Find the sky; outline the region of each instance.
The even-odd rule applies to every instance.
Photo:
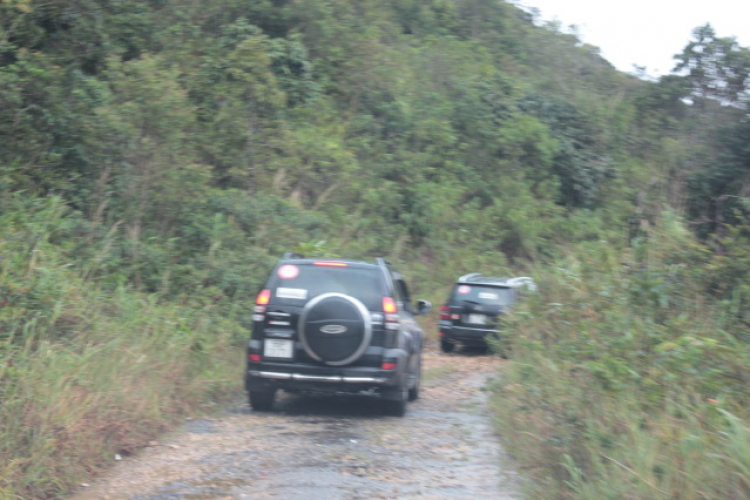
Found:
[[[692,38],[692,30],[709,22],[719,37],[734,36],[742,47],[750,47],[750,0],[621,0],[617,1],[597,0],[517,0],[517,4],[523,7],[537,7],[541,12],[541,19],[545,21],[560,21],[563,32],[570,32],[569,25],[575,25],[580,39],[585,43],[599,47],[602,55],[619,70],[630,73],[636,73],[634,65],[646,67],[646,75],[657,76],[669,74],[675,65],[674,55],[680,53]]]

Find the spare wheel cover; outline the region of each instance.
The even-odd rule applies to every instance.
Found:
[[[326,293],[313,298],[304,308],[298,323],[298,334],[305,351],[314,359],[332,366],[340,366],[348,364],[359,358],[370,343],[372,335],[372,325],[370,313],[361,301],[353,297],[339,293]]]

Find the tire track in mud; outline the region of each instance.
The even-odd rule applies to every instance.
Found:
[[[516,474],[503,466],[509,464],[491,425],[485,394],[481,389],[501,370],[503,361],[495,357],[460,352],[447,355],[428,350],[424,357],[424,372],[420,399],[411,403],[404,418],[384,416],[380,400],[360,397],[340,398],[279,394],[273,412],[261,413],[251,411],[244,398],[210,418],[189,421],[162,443],[145,449],[136,457],[125,459],[95,485],[81,490],[72,500],[170,500],[265,499],[346,500],[383,498],[416,499],[470,498],[477,499],[520,499]]]

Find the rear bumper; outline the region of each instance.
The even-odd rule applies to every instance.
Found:
[[[387,383],[389,377],[361,376],[327,375],[308,375],[300,373],[248,370],[248,376],[274,380],[279,380],[303,382],[343,383],[352,384],[370,384],[383,385]]]
[[[245,387],[247,391],[255,390],[260,391],[272,389],[280,389],[294,391],[326,392],[330,393],[341,392],[355,393],[365,391],[383,392],[391,388],[403,387],[406,379],[406,366],[408,360],[404,351],[392,350],[387,357],[395,367],[389,370],[373,366],[359,366],[333,367],[320,364],[267,362],[248,362],[245,379]]]
[[[487,346],[486,336],[490,336],[497,335],[498,331],[496,328],[466,327],[458,327],[454,326],[440,325],[440,338],[445,341],[472,346]]]

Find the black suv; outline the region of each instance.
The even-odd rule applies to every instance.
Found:
[[[533,279],[527,277],[505,278],[484,276],[479,273],[472,273],[460,277],[455,284],[447,301],[440,309],[439,333],[441,350],[445,352],[452,352],[456,344],[488,348],[487,336],[498,336],[498,318],[508,310],[516,301],[519,288],[525,286],[532,290],[536,289]]]
[[[253,410],[270,410],[277,390],[335,393],[361,393],[382,396],[388,414],[404,416],[407,401],[418,398],[421,376],[421,357],[425,334],[415,320],[415,316],[429,312],[432,306],[429,302],[420,300],[414,310],[404,278],[380,257],[373,262],[333,259],[309,259],[297,254],[286,254],[277,264],[264,288],[257,297],[253,318],[252,336],[248,346],[245,385]]]

